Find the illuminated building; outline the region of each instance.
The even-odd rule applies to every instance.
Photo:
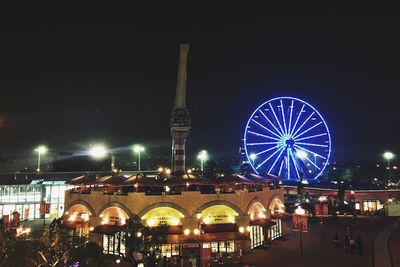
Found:
[[[103,248],[104,253],[117,255],[126,251],[122,240],[122,234],[127,221],[134,215],[138,215],[144,225],[150,228],[165,224],[169,226],[167,238],[168,242],[162,246],[162,255],[167,257],[178,256],[189,257],[189,251],[193,252],[193,257],[200,257],[200,250],[204,249],[214,256],[221,254],[233,257],[238,257],[240,250],[245,251],[262,245],[266,238],[274,239],[282,235],[282,230],[280,216],[284,212],[283,195],[283,189],[278,186],[273,186],[271,177],[263,177],[256,175],[243,176],[238,174],[211,179],[189,174],[179,178],[163,172],[155,172],[133,173],[113,173],[91,180],[83,176],[74,181],[80,186],[66,192],[65,199],[67,213],[64,218],[68,226],[80,233],[89,234],[90,239],[97,241]]]

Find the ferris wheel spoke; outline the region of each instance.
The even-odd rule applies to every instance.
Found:
[[[259,168],[263,165],[276,154],[281,150],[285,149],[284,148],[284,146],[282,146],[279,148],[272,154],[266,159],[255,168],[257,169]]]
[[[298,115],[296,120],[295,121],[294,125],[292,129],[292,132],[289,133],[289,135],[293,135],[292,134],[294,131],[300,118],[303,111],[305,105],[303,103],[303,105]]]
[[[282,120],[283,118],[284,130],[286,131],[284,131],[287,136],[288,131],[287,130],[285,117],[284,112],[284,108],[282,98],[280,101],[281,106]]]
[[[253,146],[264,145],[268,145],[277,144],[277,142],[261,142],[257,143],[247,143],[248,146]]]
[[[272,134],[279,138],[281,138],[281,136],[280,136],[276,133],[266,127],[260,123],[258,122],[254,119],[251,120],[257,124],[257,125],[266,130]]]
[[[327,133],[321,133],[323,134],[312,135],[314,136],[309,136],[297,139],[298,138],[294,138],[294,141],[300,141],[314,138],[327,135]]]
[[[324,145],[312,143],[307,143],[299,142],[295,142],[298,144],[308,146],[323,147],[328,147],[328,145]]]
[[[282,135],[285,135],[285,133],[279,120],[276,114],[272,105],[271,104],[270,102],[269,105],[276,120],[278,124],[280,131],[281,129]]]
[[[254,155],[258,156],[262,154],[272,150],[281,147],[278,145],[273,147],[272,147],[257,153]]]
[[[273,163],[271,167],[268,172],[269,174],[271,171],[272,170],[279,159],[284,151],[285,151],[283,148]]]
[[[254,132],[249,130],[248,133],[249,133],[262,137],[268,138],[274,140],[279,141],[280,139],[273,137],[261,134],[261,133]]]
[[[287,179],[290,179],[290,157],[289,150],[287,150],[287,156],[286,160],[287,168]]]
[[[292,100],[290,108],[290,113],[289,120],[288,131],[289,135],[291,131],[291,128],[292,114],[294,106],[293,105],[294,101]]]
[[[319,170],[321,170],[321,168],[320,168],[311,160],[307,157],[305,157],[307,160],[309,162],[316,168]]]
[[[313,129],[323,123],[322,122],[322,121],[314,125],[308,129],[297,135],[293,135],[295,136],[293,138],[295,139],[299,137]]]
[[[309,153],[314,155],[315,156],[319,157],[326,160],[326,157],[323,156],[315,152],[309,150],[295,143],[294,145],[295,147],[305,151]]]
[[[315,113],[316,112],[312,112],[309,116],[301,125],[293,134],[292,136],[296,136],[296,135],[302,128],[310,119]]]
[[[297,168],[296,161],[293,155],[293,153],[291,149],[288,150],[290,150],[290,154],[293,162],[296,173],[298,178],[300,178],[299,172]]]
[[[281,162],[280,168],[279,169],[278,176],[282,175],[281,174],[284,163],[284,158]]]
[[[280,136],[281,138],[283,135],[283,133],[278,130],[278,129],[266,115],[260,110],[259,110],[260,112],[263,116],[270,124],[276,131]]]

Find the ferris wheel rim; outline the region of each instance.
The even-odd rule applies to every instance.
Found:
[[[315,176],[306,180],[315,180],[319,178],[324,172],[329,162],[331,156],[332,150],[332,142],[330,130],[324,118],[318,110],[311,104],[302,99],[296,97],[286,96],[282,96],[280,97],[275,97],[263,102],[259,105],[254,110],[247,121],[243,137],[244,147],[247,160],[253,170],[258,174],[257,168],[255,167],[250,159],[250,155],[248,154],[247,143],[247,135],[249,126],[254,116],[263,106],[271,103],[275,101],[290,100],[299,102],[304,105],[301,110],[306,106],[311,108],[321,120],[326,131],[326,134],[328,138],[327,150],[328,150],[324,164],[322,164],[321,168]],[[311,152],[314,156],[319,155],[315,152],[313,152],[303,148],[301,149]],[[279,133],[279,129],[275,129],[278,133]],[[271,107],[273,112],[274,112],[273,108]],[[296,125],[294,125],[293,128],[294,129]],[[275,152],[277,152],[281,149],[279,149]],[[281,164],[283,166],[283,160]],[[304,179],[303,177],[298,179]],[[283,167],[281,165],[280,169]],[[278,126],[281,127],[281,125]]]

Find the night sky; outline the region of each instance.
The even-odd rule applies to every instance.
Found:
[[[247,119],[255,108],[268,99],[279,96],[293,96],[306,100],[315,106],[325,118],[330,128],[333,142],[333,161],[381,161],[381,153],[387,149],[400,153],[399,129],[400,47],[399,18],[388,16],[379,17],[321,16],[261,16],[250,13],[208,14],[196,11],[194,7],[173,11],[160,8],[155,11],[116,7],[106,12],[96,12],[89,8],[79,11],[67,9],[48,10],[40,9],[27,13],[10,11],[0,26],[0,155],[31,158],[33,147],[44,142],[55,153],[66,151],[84,151],[89,143],[102,142],[122,153],[128,153],[128,144],[141,143],[145,145],[149,155],[169,156],[171,143],[169,128],[170,116],[175,94],[179,45],[181,41],[190,43],[188,64],[187,105],[192,117],[192,129],[187,141],[187,152],[190,161],[200,149],[207,149],[214,158],[230,160],[237,157]]]

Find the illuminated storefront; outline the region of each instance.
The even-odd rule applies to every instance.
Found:
[[[46,181],[42,179],[37,180],[27,180],[26,184],[10,185],[0,185],[0,216],[6,215],[10,215],[16,210],[20,215],[21,220],[33,220],[42,218],[40,211],[40,204],[42,200],[51,205],[50,206],[50,213],[46,214],[46,218],[58,218],[64,213],[64,198],[66,190],[73,188],[72,184],[67,186],[66,181]]]

